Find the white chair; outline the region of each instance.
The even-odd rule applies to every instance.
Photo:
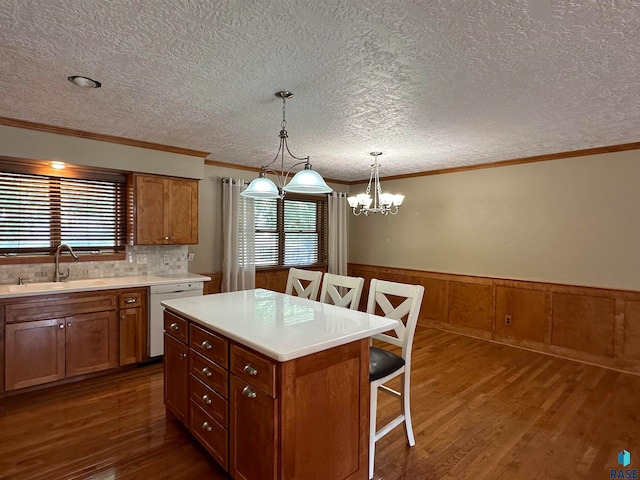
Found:
[[[316,300],[319,293],[322,276],[322,271],[312,271],[293,268],[290,268],[286,286],[285,293],[289,295],[296,295],[303,298],[307,298],[311,300]],[[302,285],[304,281],[306,285]]]
[[[374,466],[375,442],[399,425],[404,422],[409,446],[415,446],[415,441],[412,428],[410,405],[410,372],[412,344],[420,308],[424,292],[424,287],[420,285],[410,285],[372,279],[370,286],[367,308],[367,313],[376,313],[376,306],[380,307],[385,317],[391,318],[402,321],[405,316],[407,320],[395,329],[396,337],[384,334],[373,335],[373,338],[398,346],[402,348],[401,356],[384,349],[370,346],[370,382],[371,388],[370,415],[369,458],[369,479],[373,478]],[[401,414],[380,429],[376,429],[377,400],[378,388],[399,397],[401,405]],[[400,375],[401,383],[400,392],[391,389],[383,384]],[[405,298],[396,308],[394,307],[387,296]]]
[[[365,280],[361,277],[352,277],[333,274],[325,272],[320,297],[320,302],[357,310],[359,306],[361,296]]]

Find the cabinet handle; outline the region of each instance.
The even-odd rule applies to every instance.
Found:
[[[242,394],[247,397],[252,399],[255,398],[256,398],[257,394],[256,393],[251,387],[247,386],[245,386],[242,391]]]
[[[212,348],[212,344],[208,341],[206,340],[201,343],[201,345],[202,347],[207,350],[211,350]]]
[[[250,364],[248,364],[244,366],[243,371],[249,375],[252,376],[257,376],[258,372],[257,369]]]
[[[186,358],[187,356],[187,354],[185,353],[179,353],[179,359],[182,360]]]
[[[129,304],[136,303],[136,298],[130,298],[125,300],[125,303]]]
[[[211,405],[212,401],[210,397],[206,394],[204,394],[202,398],[202,400],[205,404],[210,405]]]
[[[174,237],[169,236],[165,236],[164,239],[165,240],[173,240]]]
[[[170,328],[176,331],[179,330],[179,327],[177,323],[171,323],[170,326]]]
[[[210,377],[212,376],[212,372],[210,368],[208,367],[204,367],[202,370],[202,372],[205,376]]]
[[[65,327],[64,323],[60,324],[59,325],[59,329],[64,329]]]
[[[72,322],[68,322],[67,325],[69,327],[73,326],[72,325]]]
[[[203,430],[208,431],[206,432],[211,432],[212,428],[210,424],[209,423],[205,421],[202,425]]]
[[[123,314],[120,318],[123,320],[126,318],[125,314],[124,316]]]

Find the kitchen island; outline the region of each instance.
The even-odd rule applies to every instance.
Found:
[[[395,328],[398,322],[394,320],[261,289],[165,301],[165,402],[168,413],[179,419],[191,433],[235,479],[333,479],[366,479],[368,475],[369,377],[369,336]]]

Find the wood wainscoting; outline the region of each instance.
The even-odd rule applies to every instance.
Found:
[[[579,361],[640,375],[640,292],[471,276],[356,264],[349,264],[349,275],[366,278],[359,310],[365,310],[369,283],[372,278],[423,285],[425,292],[419,319],[419,324]],[[511,325],[506,324],[507,315]]]

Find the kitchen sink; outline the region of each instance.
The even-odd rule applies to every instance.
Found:
[[[97,287],[106,286],[107,284],[106,280],[96,279],[91,279],[87,280],[77,280],[57,282],[28,283],[21,285],[13,285],[3,286],[7,288],[9,293],[43,292],[63,290],[68,289]]]

